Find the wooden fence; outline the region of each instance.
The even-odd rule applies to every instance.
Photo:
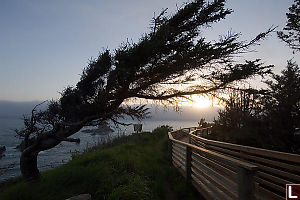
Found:
[[[291,154],[244,146],[210,140],[200,137],[210,133],[210,128],[198,129],[194,127],[177,130],[169,133],[169,142],[170,156],[175,167],[180,171],[187,181],[194,185],[197,190],[207,199],[241,199],[245,200],[250,199],[285,199],[285,184],[294,183],[300,183],[300,155]]]

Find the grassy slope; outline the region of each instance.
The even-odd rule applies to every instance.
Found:
[[[144,133],[123,138],[118,139],[111,143],[77,157],[70,162],[58,168],[44,172],[38,181],[31,183],[27,183],[20,179],[13,183],[9,183],[0,189],[0,200],[6,199],[33,200],[33,199],[44,200],[64,199],[82,193],[90,193],[94,199],[113,199],[111,200],[124,199],[132,200],[137,199],[170,199],[174,200],[179,199],[197,199],[201,198],[194,189],[187,185],[181,175],[168,163],[167,138],[167,128],[159,128],[151,133]]]

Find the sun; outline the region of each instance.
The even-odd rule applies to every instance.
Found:
[[[191,95],[191,100],[192,98],[193,102],[191,102],[191,105],[192,107],[203,108],[211,107],[213,105],[213,101],[208,98],[203,96],[193,95],[192,97]]]

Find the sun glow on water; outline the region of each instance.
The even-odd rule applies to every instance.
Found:
[[[148,100],[146,101],[142,99],[128,99],[122,104],[125,105],[139,105],[146,104],[151,105],[170,106],[170,107],[177,106],[181,107],[182,106],[187,107],[198,108],[202,109],[200,108],[220,107],[219,108],[225,107],[215,98],[210,98],[206,96],[196,95],[190,95],[192,96],[187,96],[184,98],[180,98],[176,99],[173,103],[175,104],[170,103],[168,104],[169,103],[164,104],[165,102],[162,103],[160,102]]]

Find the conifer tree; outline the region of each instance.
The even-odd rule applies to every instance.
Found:
[[[273,75],[273,80],[267,81],[269,89],[268,95],[266,95],[264,104],[265,106],[266,116],[271,123],[272,131],[274,135],[278,135],[290,143],[290,145],[293,140],[293,133],[295,132],[295,128],[300,128],[300,70],[297,64],[289,60],[286,69],[284,69],[280,75]]]
[[[283,41],[292,49],[296,51],[299,51],[300,49],[300,0],[294,0],[294,4],[289,8],[289,12],[287,13],[286,14],[287,18],[287,22],[286,25],[282,31],[277,32],[279,38]]]

